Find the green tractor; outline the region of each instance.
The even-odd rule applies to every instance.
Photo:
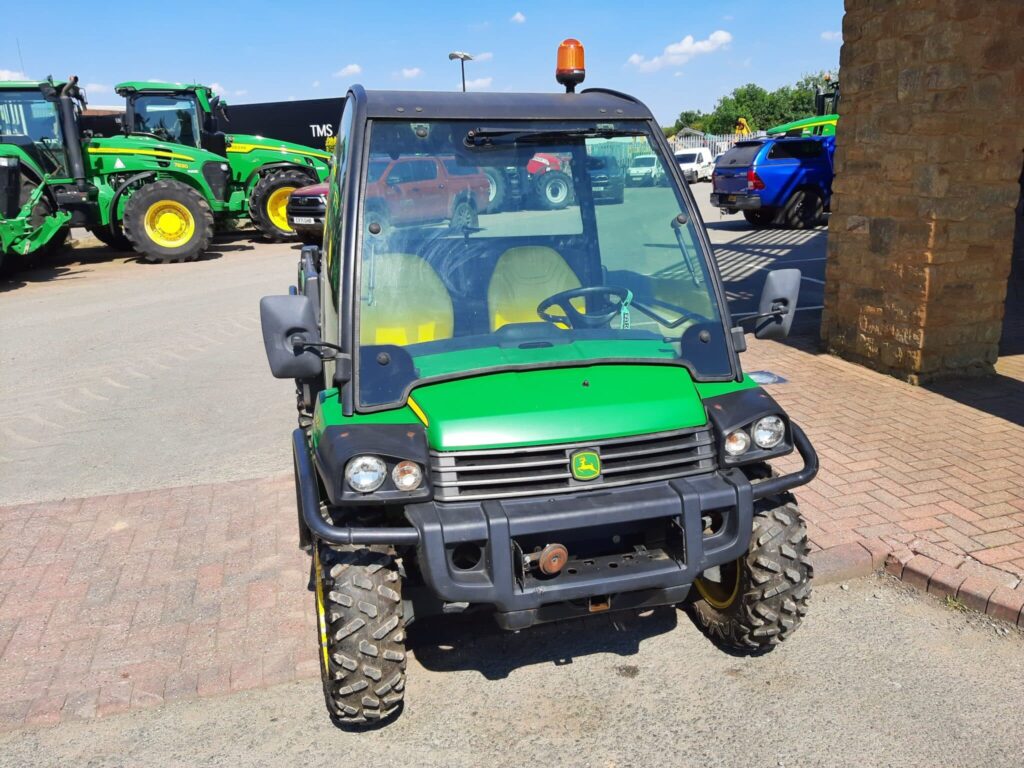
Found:
[[[142,82],[135,81],[118,84],[115,91],[126,99],[126,113],[123,126],[128,136],[145,138],[158,142],[169,142],[209,151],[227,159],[231,172],[228,208],[231,217],[248,216],[263,235],[274,242],[297,237],[287,221],[286,207],[289,196],[293,189],[326,180],[329,170],[330,154],[307,146],[250,135],[226,135],[221,132],[222,123],[228,122],[226,103],[207,86],[195,84]]]
[[[66,81],[13,81],[0,83],[0,254],[8,267],[29,265],[34,258],[62,244],[70,226],[84,226],[104,241],[139,252],[144,260],[157,262],[192,261],[208,249],[216,221],[233,215],[231,169],[223,156],[205,150],[139,136],[83,137],[79,126],[80,112],[87,102],[75,76]]]

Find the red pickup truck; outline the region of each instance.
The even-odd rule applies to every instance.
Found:
[[[488,203],[489,183],[486,175],[477,168],[458,165],[454,158],[408,156],[392,160],[388,158],[370,158],[365,199],[364,220],[367,225],[376,221],[383,226],[441,222],[447,220],[453,230],[477,226],[479,212],[485,209]],[[287,208],[289,223],[304,242],[319,244],[322,238],[328,185],[318,184],[295,190],[290,197]]]

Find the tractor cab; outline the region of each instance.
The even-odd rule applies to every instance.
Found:
[[[227,122],[226,104],[208,86],[174,83],[125,82],[116,86],[117,93],[126,98],[125,132],[130,135],[142,135],[203,149],[225,157],[227,152],[227,139],[221,128],[221,122]]]

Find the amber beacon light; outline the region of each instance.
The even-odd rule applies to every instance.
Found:
[[[565,86],[567,93],[574,93],[577,85],[583,82],[585,78],[584,47],[579,41],[573,38],[566,38],[560,45],[558,49],[556,68],[556,81]]]

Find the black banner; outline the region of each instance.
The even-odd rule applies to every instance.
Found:
[[[294,142],[320,149],[333,150],[334,140],[340,121],[344,100],[342,97],[309,100],[230,105],[228,109],[229,124],[220,128],[230,134],[253,134],[281,140]]]

